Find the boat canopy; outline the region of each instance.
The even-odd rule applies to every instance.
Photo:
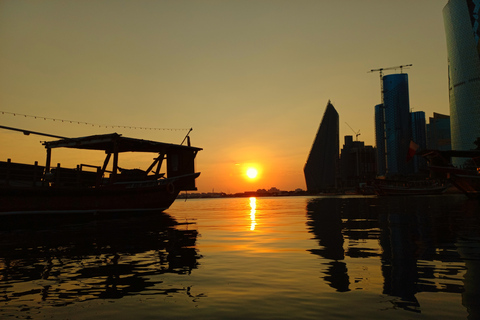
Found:
[[[59,140],[42,142],[47,149],[58,148],[69,148],[95,150],[105,151],[106,153],[135,152],[143,152],[166,153],[170,151],[192,151],[195,153],[203,149],[201,148],[153,141],[126,137],[116,133],[109,134],[96,135],[74,138],[64,138]]]
[[[480,150],[441,150],[443,151],[437,150],[425,150],[418,153],[417,154],[425,158],[432,164],[438,165],[442,163],[445,164],[451,164],[451,158],[463,158],[480,159]]]
[[[452,158],[450,157],[470,158],[475,158],[480,156],[480,150],[447,150],[443,151],[439,151],[440,154],[445,157]]]
[[[57,148],[71,148],[75,149],[104,151],[106,155],[103,166],[98,168],[98,176],[103,176],[113,154],[113,160],[111,174],[109,178],[110,184],[118,181],[118,171],[121,170],[118,165],[119,154],[125,152],[143,152],[158,153],[158,157],[154,158],[152,163],[144,173],[147,175],[153,171],[155,177],[159,176],[164,158],[167,163],[166,173],[168,178],[183,177],[190,177],[176,182],[176,187],[180,190],[196,190],[195,183],[195,178],[199,175],[195,173],[194,160],[197,154],[202,148],[193,147],[186,145],[173,144],[133,138],[124,137],[116,133],[110,134],[95,135],[75,138],[63,138],[53,141],[47,141],[43,142],[47,152],[45,172],[51,172],[51,157],[52,149]]]

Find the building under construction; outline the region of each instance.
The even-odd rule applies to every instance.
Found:
[[[382,99],[382,104],[375,106],[375,132],[377,148],[377,174],[381,176],[407,175],[413,172],[413,164],[408,162],[406,158],[412,138],[412,133],[408,83],[408,75],[405,73],[400,73],[387,75],[383,75],[383,71],[398,68],[401,70],[412,65],[405,65],[397,67],[376,69],[370,71],[380,71],[380,75]]]

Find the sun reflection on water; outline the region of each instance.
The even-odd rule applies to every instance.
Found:
[[[251,223],[250,230],[253,231],[255,230],[256,224],[256,199],[255,197],[251,197],[249,198],[250,202],[250,206],[251,208],[250,215]]]

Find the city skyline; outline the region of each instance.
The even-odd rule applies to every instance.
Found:
[[[66,136],[78,136],[114,132],[137,138],[179,143],[192,126],[192,144],[205,149],[197,157],[196,169],[202,173],[196,182],[200,192],[216,191],[230,193],[274,187],[284,190],[306,189],[302,171],[327,101],[331,100],[340,116],[340,137],[360,131],[359,140],[374,146],[374,106],[381,102],[379,75],[367,72],[372,69],[413,63],[409,71],[411,108],[424,111],[427,117],[434,113],[449,114],[446,46],[442,10],[448,1],[350,1],[346,4],[329,1],[264,1],[260,3],[244,1],[203,1],[189,2],[167,1],[104,1],[91,2],[63,1],[4,1],[0,2],[0,97],[1,111],[104,125],[103,127],[49,121],[2,114],[0,124]],[[12,132],[1,131],[2,158],[18,162],[44,161],[44,151],[38,139]],[[59,161],[66,165],[76,160],[79,155],[67,152]],[[258,177],[250,180],[245,173],[249,167],[257,167]],[[169,130],[127,129],[122,127],[185,129],[176,131]],[[104,157],[88,154],[87,161]]]

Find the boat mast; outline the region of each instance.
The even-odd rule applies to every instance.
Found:
[[[5,129],[15,131],[23,132],[24,135],[28,135],[32,134],[50,137],[62,139],[69,139],[66,137],[55,135],[49,134],[33,131],[22,129],[4,126],[0,126],[1,129]]]
[[[187,145],[190,146],[191,146],[190,139],[189,135],[190,133],[193,129],[194,128],[190,128],[190,129],[183,140],[180,145],[184,145],[182,144],[186,141],[184,140],[187,140]]]

